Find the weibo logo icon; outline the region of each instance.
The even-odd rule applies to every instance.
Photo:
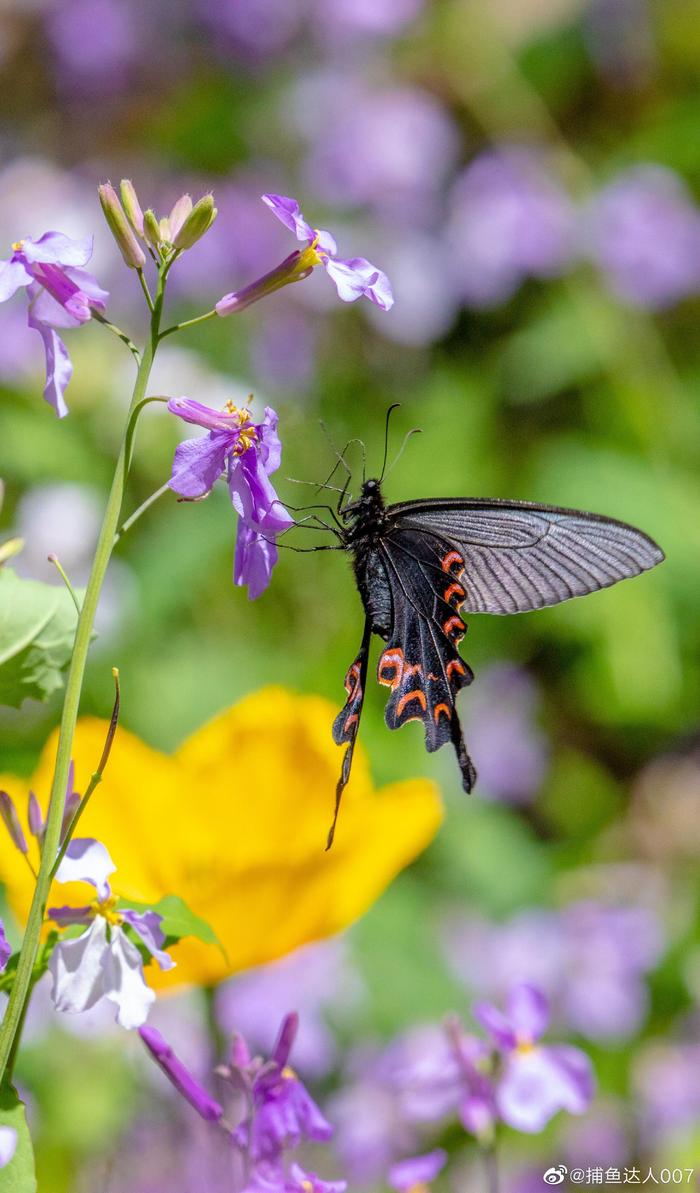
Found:
[[[543,1177],[544,1182],[549,1185],[559,1185],[563,1183],[566,1177],[568,1171],[566,1165],[557,1165],[550,1168],[544,1172]]]

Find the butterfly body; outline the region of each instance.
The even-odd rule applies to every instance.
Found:
[[[378,660],[377,680],[390,690],[384,719],[392,730],[413,719],[423,722],[426,748],[430,753],[450,741],[455,750],[465,791],[471,791],[477,775],[467,753],[456,708],[457,693],[475,677],[457,649],[467,630],[461,610],[500,615],[531,611],[600,589],[653,567],[665,557],[656,543],[641,531],[614,519],[571,509],[496,499],[428,499],[385,505],[378,479],[364,481],[359,498],[340,508],[342,547],[351,554],[356,582],[365,609],[365,628],[360,649],[344,680],[348,698],[332,729],[335,742],[347,746],[336,794],[336,818],[342,792],[348,781],[367,679],[369,646],[373,632],[387,643]],[[336,819],[328,837],[331,844]]]

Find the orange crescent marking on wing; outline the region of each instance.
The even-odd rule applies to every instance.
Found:
[[[465,591],[461,584],[454,582],[449,585],[444,594],[443,598],[446,603],[450,604],[452,597],[457,596],[458,598],[457,607],[464,603],[465,597]]]
[[[449,706],[443,702],[435,706],[433,713],[435,724],[438,725],[439,717],[443,711],[449,721],[451,718],[451,712]]]
[[[446,620],[446,621],[443,625],[443,632],[449,637],[455,629],[462,636],[464,636],[465,626],[463,622],[459,617],[455,615]]]
[[[418,688],[407,693],[401,697],[397,705],[396,716],[398,718],[406,705],[413,700],[417,699],[425,712],[427,705],[425,694]]]
[[[344,723],[343,730],[344,733],[348,733],[353,724],[358,722],[358,714],[352,714],[347,717]]]
[[[415,673],[419,673],[423,670],[421,664],[407,664],[404,669],[402,674],[402,678],[409,676]]]
[[[359,686],[360,674],[360,667],[357,661],[350,668],[345,679],[345,687],[347,695],[351,700],[355,698]]]
[[[404,658],[403,651],[399,646],[390,650],[385,650],[381,656],[379,662],[377,678],[379,683],[384,686],[388,686],[395,690],[399,683],[401,678]],[[393,675],[389,678],[383,674],[384,670],[388,666],[395,669]]]
[[[453,670],[455,670],[462,675],[466,673],[466,669],[463,663],[459,660],[455,659],[448,662],[446,669],[446,673],[449,679],[451,676]]]
[[[459,563],[463,569],[464,567],[464,561],[459,553],[459,552],[453,550],[447,553],[447,555],[442,559],[441,567],[444,572],[450,572],[454,564]]]

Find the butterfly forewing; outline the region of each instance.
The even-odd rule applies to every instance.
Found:
[[[405,502],[386,510],[393,526],[436,535],[453,545],[464,561],[465,610],[506,615],[533,610],[605,588],[622,579],[633,577],[662,561],[664,553],[646,534],[622,522],[583,512],[525,503],[472,499]],[[433,566],[437,573],[441,564],[437,553]]]

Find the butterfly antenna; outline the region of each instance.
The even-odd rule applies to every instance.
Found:
[[[400,408],[401,404],[397,402],[390,405],[387,411],[385,423],[385,436],[383,462],[380,477],[380,483],[384,478],[388,455],[389,429],[391,416],[394,410]]]
[[[327,481],[321,484],[316,481],[311,481],[285,476],[284,479],[291,483],[314,486],[318,492],[322,489],[327,489],[340,494],[342,491],[340,487],[330,485]]]
[[[422,428],[415,427],[408,431],[396,456],[389,468],[387,472],[387,476],[389,475],[399,461],[411,437],[418,433],[422,433]]]

